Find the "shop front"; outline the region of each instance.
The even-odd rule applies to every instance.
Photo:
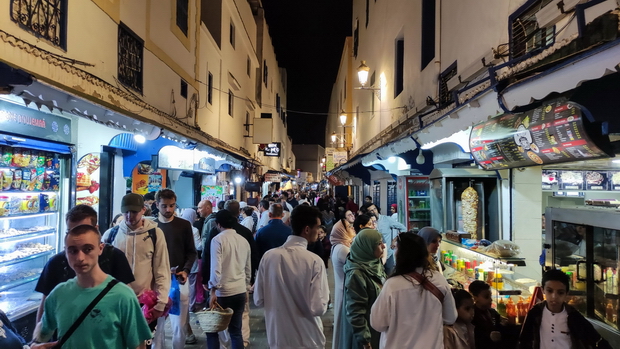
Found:
[[[33,104],[26,106],[23,100],[8,95],[0,97],[0,146],[1,150],[0,167],[0,307],[23,333],[31,334],[35,324],[35,317],[42,295],[34,291],[39,276],[48,259],[63,248],[63,235],[66,230],[63,216],[76,199],[72,193],[75,188],[71,180],[75,161],[75,132],[72,118],[55,113],[41,111]]]

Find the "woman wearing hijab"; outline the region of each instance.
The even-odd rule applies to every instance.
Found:
[[[440,232],[436,229],[431,227],[424,227],[418,231],[418,235],[422,237],[426,243],[427,249],[429,253],[429,259],[431,266],[431,270],[438,271],[442,274],[445,268],[438,259],[437,252],[442,239]]]
[[[354,214],[350,211],[346,211],[345,218],[338,221],[334,226],[330,235],[330,239],[332,246],[331,255],[331,259],[334,271],[335,290],[334,295],[334,322],[332,348],[337,349],[337,343],[339,343],[339,336],[340,334],[338,324],[339,317],[341,313],[342,303],[342,297],[344,281],[344,265],[353,240],[356,234],[353,225],[355,218]]]
[[[386,276],[381,259],[385,249],[385,245],[382,240],[382,236],[376,229],[363,229],[358,234],[351,245],[350,252],[344,267],[345,278],[343,298],[342,314],[339,318],[340,343],[335,347],[343,349],[379,349],[380,333],[370,327],[370,309],[378,296]]]

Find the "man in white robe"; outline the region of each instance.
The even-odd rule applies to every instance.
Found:
[[[327,311],[329,296],[329,288],[324,263],[319,256],[307,250],[307,244],[317,242],[321,214],[316,208],[300,204],[292,211],[291,218],[293,233],[287,240],[283,246],[269,250],[264,255],[259,266],[254,287],[254,301],[257,306],[265,308],[265,319],[269,349],[291,348],[324,349],[326,340],[323,331],[323,325],[320,317]]]

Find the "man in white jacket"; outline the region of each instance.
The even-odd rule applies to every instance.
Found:
[[[259,266],[254,287],[254,301],[257,306],[265,306],[265,319],[269,348],[274,349],[293,348],[322,349],[326,346],[321,317],[326,312],[329,299],[329,290],[324,262],[319,256],[307,250],[307,244],[317,242],[321,214],[316,208],[300,204],[293,211],[291,215],[293,233],[281,247],[271,249],[264,254]]]
[[[168,301],[171,282],[170,266],[166,241],[164,234],[154,221],[142,218],[146,210],[142,195],[131,193],[123,197],[121,203],[121,210],[125,219],[116,227],[110,229],[104,233],[102,240],[113,245],[125,253],[136,280],[128,285],[139,295],[148,290],[154,290],[157,294],[158,302],[154,309],[154,318],[160,318]],[[164,347],[164,343],[153,343],[153,347],[159,349]],[[150,325],[153,330],[158,321],[153,321]],[[158,328],[155,330],[164,330]]]

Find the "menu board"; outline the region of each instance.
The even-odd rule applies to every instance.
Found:
[[[165,188],[166,182],[166,170],[162,169],[153,169],[149,163],[138,163],[132,171],[132,192],[143,195],[149,192],[155,192]]]
[[[586,130],[586,125],[590,121],[585,119],[586,110],[577,104],[566,100],[559,100],[554,102],[547,103],[538,108],[523,113],[503,114],[474,126],[470,135],[470,143],[471,153],[478,164],[487,170],[532,166],[545,164],[566,162],[603,157],[608,155],[592,141]]]
[[[577,190],[600,191],[620,191],[620,171],[597,170],[573,171],[546,169],[542,171],[542,190]]]

